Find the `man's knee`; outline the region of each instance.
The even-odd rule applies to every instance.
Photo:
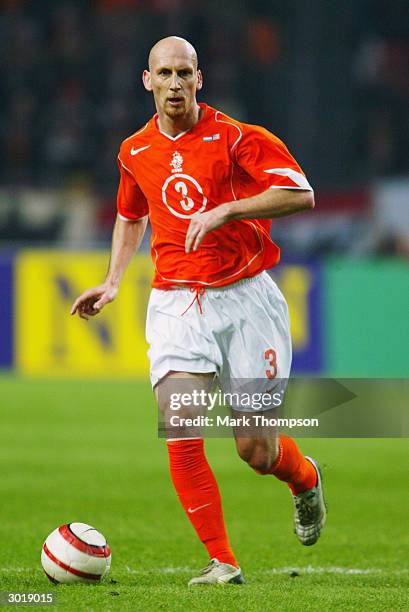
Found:
[[[160,412],[164,415],[170,415],[175,413],[186,418],[192,418],[200,414],[204,407],[198,405],[193,400],[195,392],[208,389],[211,385],[215,374],[198,374],[187,372],[169,371],[157,384],[154,389],[156,399]],[[191,403],[181,405],[180,401],[181,395],[191,396]]]

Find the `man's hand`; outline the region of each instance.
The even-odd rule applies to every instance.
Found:
[[[117,295],[118,289],[117,287],[113,287],[105,283],[94,288],[89,289],[79,296],[74,302],[70,312],[73,315],[78,312],[79,317],[88,320],[89,316],[94,316],[98,314],[105,305],[113,301]]]
[[[271,219],[290,215],[295,213],[314,208],[314,195],[312,189],[292,189],[279,188],[275,189],[268,189],[254,196],[222,204],[210,211],[201,214],[197,213],[192,216],[186,237],[185,246],[185,253],[196,251],[207,234],[230,221],[238,219]]]
[[[210,232],[224,225],[229,219],[229,203],[218,206],[210,211],[194,215],[191,220],[186,236],[185,247],[185,252],[189,253],[198,249],[205,236]]]

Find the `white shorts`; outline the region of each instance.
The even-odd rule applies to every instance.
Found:
[[[149,344],[150,374],[153,387],[171,371],[202,373],[216,373],[221,383],[233,379],[261,379],[270,380],[289,379],[292,356],[288,309],[285,299],[267,271],[256,276],[221,288],[206,288],[205,293],[199,297],[202,314],[194,293],[185,287],[166,290],[153,289],[149,300],[146,327],[146,336]]]

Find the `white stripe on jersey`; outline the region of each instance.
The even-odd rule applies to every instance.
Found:
[[[272,168],[263,171],[267,173],[274,174],[290,178],[299,188],[308,190],[312,191],[312,188],[309,183],[305,176],[299,172],[289,168]],[[277,188],[286,188],[278,184]]]

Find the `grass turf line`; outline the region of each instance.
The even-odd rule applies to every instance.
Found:
[[[269,610],[368,609],[408,609],[409,574],[405,572],[408,542],[403,501],[407,476],[407,440],[299,440],[302,450],[316,458],[323,464],[329,508],[328,524],[318,545],[302,548],[292,533],[292,503],[286,487],[272,478],[256,476],[236,455],[232,439],[207,441],[209,459],[220,483],[229,535],[248,582],[245,586],[189,590],[186,586],[188,579],[207,562],[205,551],[188,523],[171,487],[164,442],[157,439],[156,415],[148,383],[79,381],[30,381],[3,375],[0,379],[0,463],[3,469],[0,484],[0,591],[57,592],[57,607],[66,610]],[[113,552],[112,569],[107,581],[100,585],[52,586],[41,573],[39,558],[43,539],[60,523],[79,520],[92,524],[107,536]],[[344,574],[328,571],[333,567],[380,570],[365,574]],[[289,572],[274,573],[281,568],[289,568]]]

